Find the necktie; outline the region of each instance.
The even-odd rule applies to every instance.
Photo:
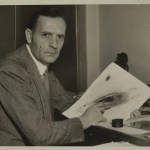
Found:
[[[43,83],[46,90],[47,94],[49,94],[49,83],[48,74],[48,70],[46,68],[45,74],[44,72],[42,79],[43,77]]]
[[[48,109],[47,107],[48,111],[52,112],[48,114],[51,116],[49,116],[53,121],[53,116],[54,116],[53,112],[54,113],[53,111],[52,102],[50,98],[50,88],[48,74],[48,70],[47,68],[45,72],[42,76],[42,80],[45,88],[46,94],[48,98],[46,102],[48,102],[47,105]]]

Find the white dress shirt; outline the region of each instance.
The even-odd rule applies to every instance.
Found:
[[[45,72],[47,68],[48,67],[44,65],[36,59],[32,53],[30,48],[28,44],[26,44],[27,49],[30,54],[38,69],[41,76],[43,76],[43,75]]]

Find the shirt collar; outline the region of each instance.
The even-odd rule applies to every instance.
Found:
[[[45,72],[47,68],[48,67],[44,65],[36,59],[32,53],[30,48],[28,44],[26,44],[27,49],[31,56],[37,67],[40,74],[41,75],[43,75]]]

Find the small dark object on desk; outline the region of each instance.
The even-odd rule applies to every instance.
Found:
[[[112,127],[114,127],[118,128],[123,127],[123,119],[113,119],[112,122]]]

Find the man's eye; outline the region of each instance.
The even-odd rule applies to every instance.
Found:
[[[50,35],[51,34],[44,33],[43,36],[45,37],[49,37]]]
[[[58,39],[60,40],[64,40],[64,35],[58,35]]]
[[[45,38],[46,37],[50,36],[48,34],[44,34]]]

